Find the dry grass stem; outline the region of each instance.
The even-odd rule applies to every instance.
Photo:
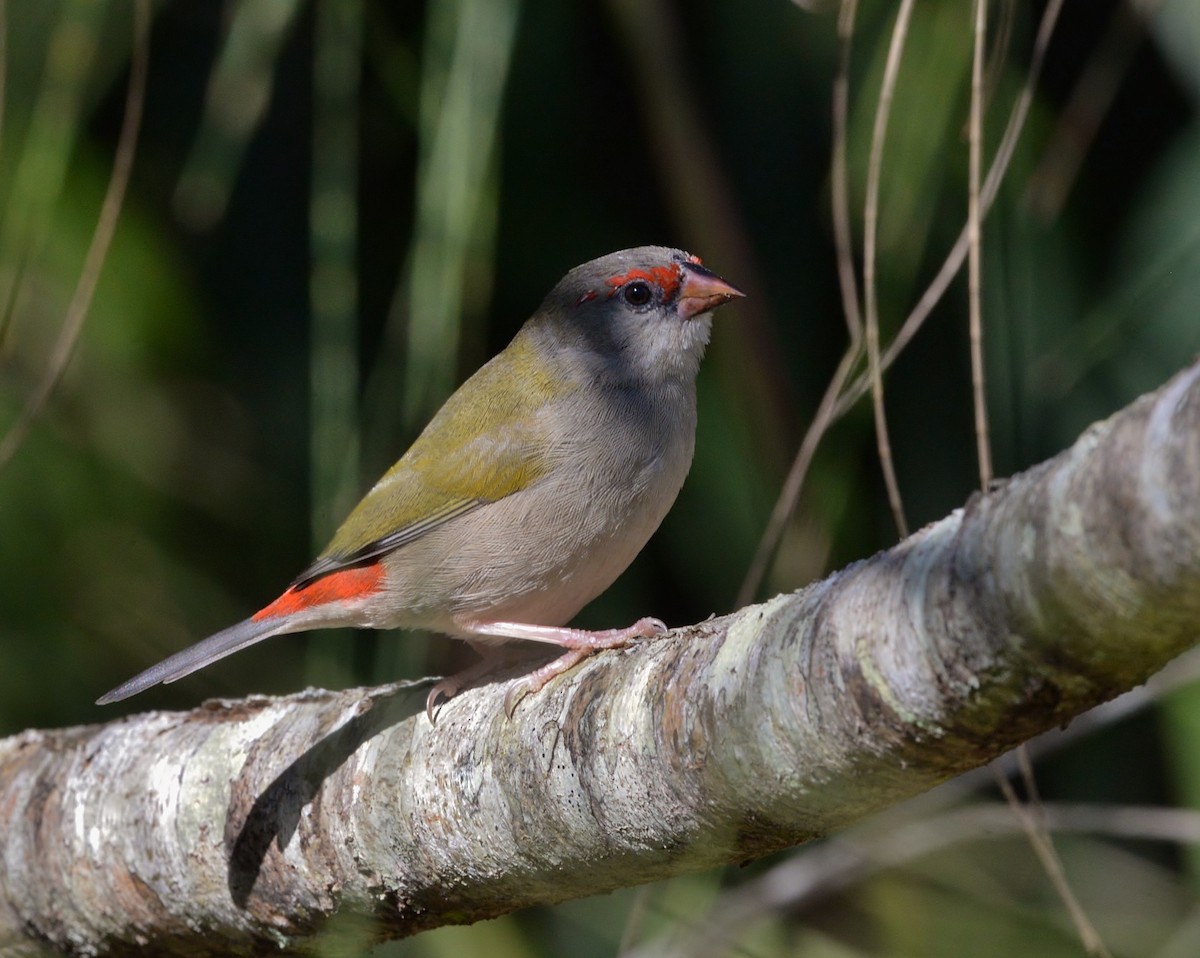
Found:
[[[760,588],[787,524],[795,509],[814,452],[829,427],[847,413],[869,389],[869,377],[862,375],[847,386],[839,381],[847,364],[852,370],[855,354],[850,350],[840,363],[818,411],[807,432],[783,486],[739,593],[739,605],[749,601]],[[990,208],[1007,171],[1033,101],[1033,97],[1062,8],[1062,0],[1050,0],[1043,12],[1023,87],[1010,113],[1009,119],[981,190],[980,200],[981,216]],[[882,370],[888,369],[919,330],[963,264],[967,249],[967,229],[965,225],[939,271],[882,355],[879,363]],[[845,0],[839,27],[852,32],[852,21],[844,9],[855,0]],[[831,391],[837,396],[832,408],[825,416],[826,401]],[[844,260],[839,259],[839,272],[844,268]]]
[[[99,278],[113,238],[131,173],[142,118],[148,70],[151,11],[150,0],[137,0],[134,6],[132,55],[123,121],[116,148],[113,167],[100,212],[66,316],[42,377],[17,418],[0,442],[0,469],[12,459],[59,383],[72,356],[84,325]]]
[[[879,199],[883,152],[899,70],[913,7],[913,0],[902,0],[894,24],[874,121],[867,173],[864,213],[864,263],[865,335],[878,453],[889,504],[900,539],[908,536],[908,526],[892,457],[886,417],[879,347],[879,325],[876,265]]]

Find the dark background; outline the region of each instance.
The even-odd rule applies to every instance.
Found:
[[[675,509],[629,573],[579,621],[614,626],[651,613],[678,625],[730,610],[781,481],[846,342],[830,226],[831,85],[836,65],[835,10],[805,11],[785,0],[438,2],[223,5],[195,0],[155,5],[145,114],[130,188],[83,335],[53,399],[0,478],[0,717],[4,731],[111,720],[90,702],[117,681],[265,604],[306,564],[356,497],[399,455],[450,388],[503,345],[567,268],[610,250],[652,242],[686,247],[750,295],[718,316],[702,379],[696,465]],[[1200,134],[1196,122],[1200,17],[1187,0],[1170,0],[1142,18],[1122,3],[1066,3],[1016,158],[986,224],[984,282],[988,389],[996,473],[1008,475],[1064,449],[1088,425],[1162,382],[1200,347]],[[126,107],[132,4],[16,1],[5,5],[5,86],[0,155],[0,429],[7,429],[47,368],[93,230]],[[752,955],[951,954],[966,933],[976,954],[1076,955],[1080,948],[1034,856],[1019,839],[956,848],[865,879],[817,910],[777,916],[731,949]],[[884,155],[879,251],[880,316],[885,337],[897,329],[965,221],[970,4],[938,0],[917,4]],[[887,379],[890,436],[912,527],[957,508],[977,486],[964,285],[960,277]],[[762,597],[795,587],[897,541],[882,488],[868,403],[861,403],[826,436]],[[1200,795],[1200,700],[1186,688],[1159,706],[1094,733],[1038,767],[1048,799],[1185,805]],[[280,637],[126,706],[190,708],[204,698],[376,682],[454,667],[447,642],[401,633]],[[1121,954],[1195,954],[1195,875],[1187,848],[1064,838],[1069,875],[1090,909],[1114,926]],[[635,905],[636,891],[388,946],[398,952],[483,947],[515,954],[613,954]],[[874,109],[896,3],[860,4],[851,71],[850,168],[857,238]],[[989,27],[1012,38],[992,55],[986,140],[989,157],[1025,79],[1042,4],[994,3]],[[759,867],[659,885],[639,899],[646,935],[677,933]]]

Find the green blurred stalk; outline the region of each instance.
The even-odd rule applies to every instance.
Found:
[[[310,446],[311,530],[315,552],[324,546],[359,494],[358,384],[357,187],[359,119],[358,100],[362,75],[363,7],[361,0],[332,0],[315,5],[314,118],[312,174],[309,215],[311,265],[309,289],[311,320],[310,355]],[[351,680],[348,647],[336,635],[309,643],[310,654],[306,663],[310,680],[339,685]]]
[[[8,47],[7,43],[8,35],[7,0],[0,0],[0,151],[3,145],[8,68]]]
[[[203,229],[211,227],[224,215],[237,171],[252,133],[259,127],[272,97],[274,67],[301,7],[299,0],[243,0],[232,5],[228,32],[208,82],[204,115],[173,199],[175,213],[192,228]],[[336,0],[315,5],[319,20],[326,6],[338,7]]]
[[[309,218],[311,251],[310,296],[311,319],[310,374],[312,521],[313,544],[320,549],[352,506],[358,491],[358,419],[357,396],[359,372],[357,349],[357,234],[358,98],[361,74],[363,10],[361,0],[337,0],[316,5],[313,160]]]
[[[0,216],[0,340],[15,313],[22,273],[37,261],[52,219],[52,213],[61,195],[72,152],[82,127],[81,113],[88,91],[88,83],[107,6],[87,0],[66,0],[50,39],[41,84]]]
[[[404,418],[410,428],[423,422],[455,385],[466,296],[484,280],[479,274],[491,259],[497,198],[494,188],[494,160],[503,98],[519,9],[519,0],[440,0],[430,6],[423,60],[419,131],[421,145],[417,178],[417,213],[411,250]]]
[[[1164,742],[1164,756],[1172,788],[1172,803],[1183,807],[1200,808],[1200,761],[1196,760],[1200,752],[1200,687],[1190,686],[1174,692],[1164,697],[1159,705]],[[1187,876],[1193,890],[1200,886],[1200,848],[1193,845],[1180,845],[1180,854],[1186,864]]]

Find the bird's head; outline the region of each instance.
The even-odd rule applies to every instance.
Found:
[[[648,246],[615,252],[573,268],[549,293],[538,315],[564,346],[578,353],[591,373],[640,379],[694,378],[710,335],[712,310],[745,294],[703,266],[698,257],[677,249]]]

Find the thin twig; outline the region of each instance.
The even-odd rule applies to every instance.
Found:
[[[986,44],[987,0],[976,0],[973,39],[969,134],[968,222],[968,286],[970,361],[978,465],[981,489],[986,491],[993,477],[985,383],[981,292],[982,276],[982,215],[980,199],[984,97],[984,63]],[[1027,794],[1028,805],[1023,804],[1004,775],[996,771],[1002,792],[1072,919],[1085,949],[1091,954],[1107,954],[1102,941],[1073,892],[1064,866],[1045,824],[1045,815],[1027,750],[1022,746],[1017,749],[1017,760]]]
[[[983,68],[987,9],[986,0],[975,0],[974,44],[971,79],[969,143],[968,214],[968,286],[970,360],[977,455],[981,489],[986,491],[993,477],[986,397],[983,352],[983,331],[981,297],[982,269],[982,252],[980,186],[982,163],[983,117]]]
[[[998,13],[990,39],[990,48],[984,74],[983,87],[984,91],[983,96],[985,111],[992,102],[1000,83],[1013,37],[1017,7],[1016,0],[1000,0]]]
[[[848,412],[866,392],[868,380],[862,376],[846,389],[836,382],[836,374],[825,396],[834,391],[837,399],[828,415],[818,414],[809,428],[776,503],[740,591],[739,606],[749,602],[760,588],[768,567],[798,500],[813,452],[827,429]],[[1010,163],[1029,111],[1048,48],[1061,11],[1062,0],[1050,0],[1043,13],[1024,86],[1010,114],[1009,120],[983,186],[980,201],[984,215],[991,206]],[[888,369],[919,329],[960,269],[966,253],[966,230],[965,226],[939,271],[881,358],[881,369]],[[839,374],[846,363],[844,357]]]
[[[850,338],[848,350],[857,352],[862,346],[862,321],[853,253],[853,236],[850,219],[847,157],[850,59],[857,0],[843,0],[839,13],[837,26],[838,52],[832,99],[832,147],[831,170],[832,192],[832,221],[839,282],[844,314]]]
[[[885,409],[879,349],[879,323],[876,275],[876,256],[878,213],[883,150],[904,45],[913,7],[913,0],[902,0],[893,29],[875,116],[868,164],[864,210],[864,279],[866,343],[878,452],[889,503],[900,538],[907,537],[908,528],[892,458]]]
[[[113,168],[84,263],[61,330],[41,379],[31,394],[17,419],[0,442],[0,469],[11,460],[60,381],[73,354],[91,305],[92,298],[116,228],[133,164],[143,111],[148,70],[151,11],[151,0],[137,0],[134,6],[131,63],[123,122],[116,148]]]
[[[1079,902],[1066,878],[1062,863],[1049,839],[1048,833],[1040,828],[1027,807],[1020,801],[1007,778],[997,772],[996,777],[999,787],[1011,810],[1016,817],[1056,892],[1065,905],[1085,949],[1090,954],[1107,958],[1111,955]]]
[[[739,590],[735,607],[739,608],[752,601],[766,576],[772,556],[792,515],[815,451],[833,419],[833,408],[862,352],[862,320],[854,264],[848,181],[847,140],[850,54],[857,0],[843,0],[838,19],[839,56],[833,85],[832,108],[833,145],[831,158],[832,210],[835,244],[844,315],[849,335],[849,343],[829,384],[793,462]]]
[[[789,521],[817,447],[835,418],[834,409],[860,353],[858,349],[847,349],[827,387],[817,411],[806,433],[774,506],[766,528],[748,568],[737,597],[736,607],[740,609],[752,601],[766,576],[775,549]]]
[[[1010,114],[1010,118],[984,182],[980,198],[981,210],[984,217],[992,205],[1007,171],[1032,104],[1034,92],[1064,0],[1050,0],[1041,20],[1024,86]],[[942,266],[882,356],[881,365],[884,371],[896,360],[919,330],[962,266],[967,254],[968,232],[965,224]],[[870,388],[869,377],[864,375],[855,381],[840,399],[834,413],[834,420],[839,419],[862,398]]]
[[[724,953],[736,946],[747,929],[771,914],[810,908],[886,870],[899,867],[965,843],[996,840],[1020,828],[1003,804],[991,802],[968,805],[919,819],[896,823],[877,818],[808,849],[749,881],[723,893],[708,909],[708,919],[691,925],[686,936],[668,945],[650,941],[625,958],[663,958],[673,955],[701,958]],[[1116,838],[1200,845],[1200,812],[1190,809],[1055,803],[1045,808],[1048,827],[1061,832],[1104,835]]]

